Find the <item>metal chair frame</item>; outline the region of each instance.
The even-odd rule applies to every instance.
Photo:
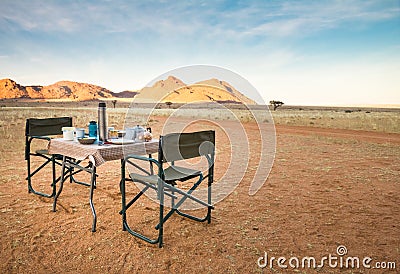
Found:
[[[26,179],[28,182],[28,192],[47,198],[53,198],[56,194],[56,184],[61,181],[61,176],[57,177],[56,170],[56,165],[62,166],[62,155],[49,155],[46,150],[38,150],[34,152],[31,151],[31,145],[34,140],[44,140],[50,142],[52,136],[58,135],[62,134],[62,127],[72,127],[72,117],[58,117],[56,118],[46,118],[42,119],[34,118],[30,118],[26,120],[25,140],[25,159],[27,162],[27,175]],[[52,172],[51,193],[44,193],[35,190],[32,184],[32,178],[50,163],[51,163]],[[73,175],[77,174],[80,171],[74,171],[72,167],[68,169],[70,182],[88,186],[90,185],[76,180]],[[45,161],[32,171],[31,157],[39,157]],[[70,161],[77,164],[81,162],[71,159]]]
[[[170,134],[160,137],[159,143],[158,160],[148,157],[136,155],[129,155],[121,160],[121,179],[120,186],[122,197],[122,209],[120,213],[122,217],[123,230],[149,243],[154,244],[158,243],[159,247],[163,247],[163,225],[175,212],[182,216],[198,222],[204,222],[211,223],[211,212],[214,208],[211,199],[211,188],[213,181],[214,172],[215,142],[215,131],[201,131],[203,132],[183,133],[179,133],[179,138],[183,135],[192,136],[189,134],[199,134],[206,138],[204,141],[210,142],[213,144],[211,153],[202,154],[197,151],[199,155],[192,157],[193,155],[182,156],[180,160],[205,156],[208,163],[208,168],[207,175],[204,176],[201,171],[171,180],[167,177],[165,172],[168,168],[164,169],[162,164],[170,162],[172,167],[175,167],[175,160],[169,161],[165,156],[163,140],[172,135]],[[128,225],[126,212],[145,192],[153,188],[157,193],[157,198],[159,201],[159,212],[158,223],[155,227],[158,232],[158,236],[153,239],[134,230]],[[126,175],[126,165],[128,164],[133,166],[149,176],[155,177],[153,170],[147,171],[136,164],[131,160],[146,161],[157,167],[158,171],[157,175],[157,183],[146,181],[146,178],[138,179],[134,172],[130,174],[128,179]],[[203,219],[180,211],[179,208],[187,199],[189,199],[207,207],[207,213]],[[126,190],[126,182],[138,182],[144,185],[144,188],[127,203]],[[207,179],[208,193],[207,202],[201,200],[192,195],[198,186]],[[177,181],[183,182],[195,178],[199,178],[188,191],[184,191],[175,186]],[[165,195],[171,197],[171,209],[164,217],[164,199]],[[174,193],[181,194],[180,200]],[[172,133],[175,135],[178,133]]]

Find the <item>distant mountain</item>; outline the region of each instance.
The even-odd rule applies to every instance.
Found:
[[[20,98],[29,97],[28,93],[25,87],[18,84],[14,81],[10,79],[1,79],[0,82],[0,98],[7,98],[5,99],[12,98]]]
[[[47,86],[23,86],[10,79],[2,79],[0,82],[0,98],[22,98],[45,99],[67,99],[79,101],[88,100],[92,100],[108,98],[113,98],[114,96],[112,92],[102,87],[90,84],[67,81],[60,81],[54,84]]]
[[[61,99],[66,98],[80,101],[85,100],[91,100],[105,98],[112,98],[113,96],[109,90],[102,87],[90,84],[67,81],[61,81],[52,85],[46,86],[42,88],[41,92],[44,98],[48,98]]]
[[[136,91],[131,91],[125,90],[127,91],[118,92],[120,93],[111,92],[112,95],[117,98],[133,98],[139,93]]]
[[[235,96],[231,93],[219,87],[201,84],[195,84],[191,85],[185,86],[179,88],[168,94],[160,101],[164,102],[183,103],[202,102],[208,102],[231,103],[244,103],[239,98]]]
[[[48,86],[23,86],[10,79],[0,79],[0,99],[7,98],[57,99],[75,100],[74,101],[94,100],[112,98],[134,98],[139,101],[146,102],[169,102],[176,103],[205,102],[237,103],[256,104],[255,102],[244,95],[227,82],[216,79],[211,79],[188,85],[179,79],[170,75],[167,79],[158,81],[153,86],[144,88],[139,91],[124,91],[119,93],[115,93],[105,88],[91,84],[68,81],[60,81]]]
[[[169,76],[166,80],[157,81],[153,86],[144,88],[135,96],[135,100],[158,102],[164,102],[183,103],[207,101],[211,101],[225,103],[237,103],[256,104],[256,102],[250,99],[237,90],[227,82],[216,79],[211,79],[188,85],[183,82],[179,79],[173,76]]]
[[[213,78],[213,79],[202,81],[195,84],[200,84],[217,87],[223,90],[225,90],[232,94],[243,102],[247,104],[255,104],[257,103],[253,100],[247,97],[237,90],[231,85],[228,83],[224,81],[221,81],[217,79]]]
[[[161,80],[156,82],[153,86],[149,87],[145,87],[141,89],[139,93],[135,96],[135,100],[138,99],[138,100],[151,101],[158,102],[162,100],[166,95],[172,91],[180,88],[186,86],[186,84],[184,83],[179,79],[173,76],[169,76],[166,80]]]

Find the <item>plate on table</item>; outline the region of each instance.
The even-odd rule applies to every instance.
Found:
[[[113,144],[121,145],[124,144],[132,144],[136,142],[134,140],[122,139],[112,139],[108,141],[111,142]]]

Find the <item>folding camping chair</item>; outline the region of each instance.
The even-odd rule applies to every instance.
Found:
[[[136,155],[129,155],[122,160],[121,171],[121,177],[122,209],[120,214],[122,214],[123,230],[127,231],[131,234],[149,243],[154,244],[158,243],[161,248],[163,244],[163,225],[171,216],[175,212],[180,215],[199,222],[211,222],[211,210],[215,208],[211,204],[211,186],[213,182],[215,147],[215,131],[200,131],[202,132],[184,133],[172,133],[160,137],[159,143],[158,160]],[[158,223],[155,228],[158,230],[158,238],[152,239],[130,228],[127,221],[127,211],[148,189],[152,189],[156,191],[159,204],[159,218]],[[186,200],[190,200],[207,208],[206,216],[202,218],[180,211],[179,208]],[[193,159],[191,158],[204,157],[206,160],[206,175],[202,171],[176,165],[176,163],[182,160]],[[144,186],[140,191],[130,202],[126,202],[126,181],[137,182]],[[207,202],[203,201],[192,195],[198,186],[207,179]],[[157,175],[146,171],[131,160],[148,161],[157,167],[158,171]],[[192,179],[196,179],[189,190],[185,191],[178,187],[178,182],[184,182]],[[171,199],[171,209],[164,217],[164,211],[165,195]],[[134,167],[135,172],[130,173],[128,178],[126,178],[126,169],[128,164]]]
[[[27,162],[27,170],[28,192],[44,197],[51,198],[55,196],[56,192],[56,184],[60,181],[61,177],[60,175],[57,179],[56,170],[56,165],[62,166],[62,155],[49,155],[47,148],[36,150],[32,152],[32,142],[35,140],[41,140],[50,141],[50,136],[58,135],[62,135],[62,127],[72,127],[72,117],[58,117],[56,118],[46,118],[42,119],[34,118],[30,118],[26,120],[26,126],[25,135],[26,139],[25,146],[25,159]],[[32,178],[49,164],[51,164],[52,174],[51,193],[44,193],[35,190],[32,185]],[[40,165],[35,168],[32,168],[32,164],[31,157],[37,157],[43,160]],[[73,173],[73,169],[69,169],[69,176],[71,181],[79,184],[88,185],[84,183],[76,181],[72,176],[78,172]]]

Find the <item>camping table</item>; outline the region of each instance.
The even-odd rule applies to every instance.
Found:
[[[100,166],[108,161],[117,160],[122,160],[124,156],[129,154],[144,155],[158,152],[158,140],[152,140],[148,142],[144,142],[128,144],[106,144],[102,145],[94,144],[88,145],[80,144],[77,140],[71,141],[67,141],[61,138],[51,139],[49,146],[49,154],[58,154],[63,156],[62,168],[60,186],[58,191],[54,198],[53,205],[53,211],[55,211],[57,199],[62,191],[64,182],[68,177],[74,175],[71,173],[67,178],[65,172],[67,166],[71,172],[71,169],[76,169],[87,172],[91,174],[89,203],[91,207],[93,217],[92,232],[96,232],[96,223],[97,217],[93,201],[93,193],[96,186],[96,167]],[[85,159],[89,160],[89,166],[83,166],[79,163]]]

